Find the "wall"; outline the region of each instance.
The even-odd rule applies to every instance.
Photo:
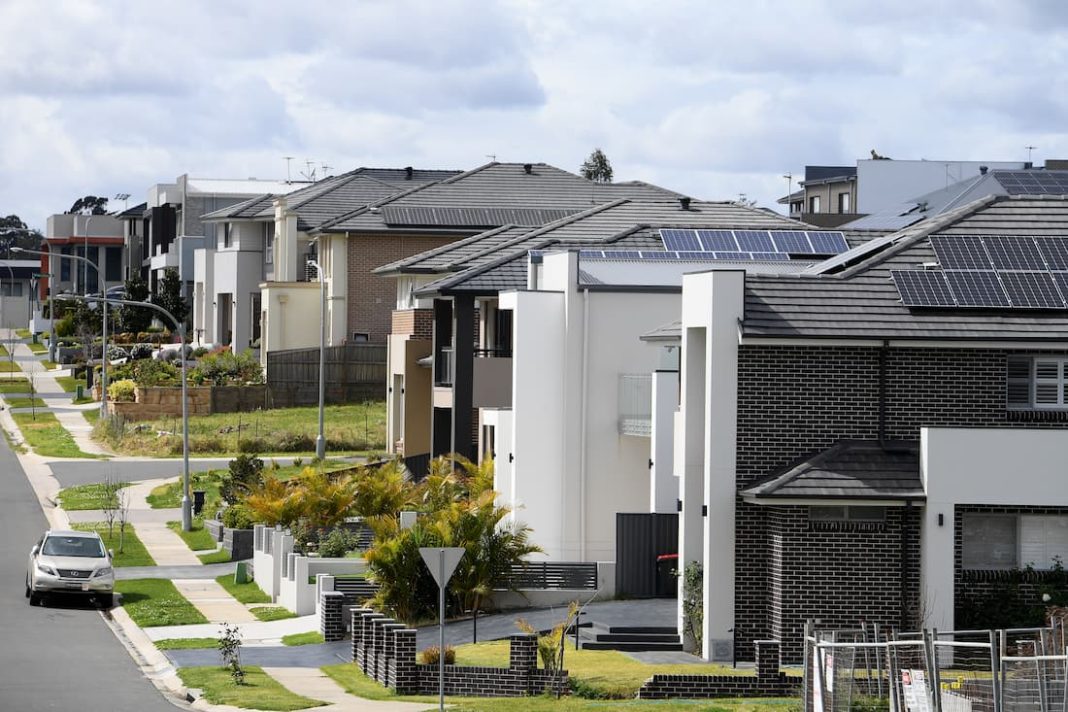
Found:
[[[383,400],[386,383],[386,348],[375,344],[349,344],[342,346],[327,346],[323,355],[326,387],[324,394],[327,403],[361,402],[367,400]],[[310,348],[268,353],[267,383],[270,407],[286,407],[317,404],[319,394],[320,348]]]
[[[12,329],[28,327],[30,319],[30,282],[22,282],[23,296],[0,296],[0,327]]]
[[[214,413],[250,412],[264,408],[266,404],[266,386],[187,386],[189,416]],[[136,392],[136,402],[126,402],[108,401],[109,413],[121,416],[127,420],[150,420],[165,416],[182,416],[181,387],[155,387],[147,388],[137,387]]]
[[[269,282],[262,285],[262,307],[266,316],[261,337],[261,363],[267,365],[269,352],[291,349],[318,347],[320,342],[320,288],[317,282],[302,283],[296,282]]]
[[[214,252],[213,268],[214,276],[211,298],[211,321],[217,330],[220,318],[221,294],[232,294],[232,315],[232,351],[239,353],[249,347],[252,331],[252,293],[259,293],[262,274],[262,252],[233,249],[224,249]],[[318,324],[319,308],[316,302],[314,312],[303,314],[304,320]],[[226,334],[215,333],[215,343],[224,343]],[[318,343],[318,332],[316,332],[316,346]],[[259,313],[254,316],[259,321]]]

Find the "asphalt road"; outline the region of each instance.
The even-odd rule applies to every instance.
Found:
[[[170,702],[141,674],[131,657],[92,606],[80,601],[47,599],[42,607],[31,607],[24,596],[25,568],[29,550],[48,524],[17,460],[6,443],[0,440],[0,611],[0,710],[15,712],[109,710],[120,712],[173,712],[178,707]]]
[[[69,460],[50,463],[53,473],[62,488],[83,484],[103,482],[108,476],[117,481],[131,481],[181,476],[183,463],[181,458],[173,459],[140,460],[128,461],[82,460],[75,461]],[[224,459],[190,459],[190,473],[227,467],[229,458]]]

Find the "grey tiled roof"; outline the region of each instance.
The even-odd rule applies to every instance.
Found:
[[[384,207],[497,208],[543,209],[576,212],[620,198],[664,199],[678,197],[673,191],[642,183],[599,184],[586,180],[579,176],[543,163],[531,164],[531,172],[527,173],[523,164],[494,162],[451,178],[382,201],[372,209],[361,209],[321,226],[319,230],[331,232],[352,231],[378,231],[391,229],[384,218]],[[475,229],[486,227],[480,224],[471,226]]]
[[[1039,235],[1068,237],[1068,199],[1060,196],[990,196],[938,217],[913,226],[815,266],[800,275],[746,275],[745,312],[742,328],[745,336],[820,338],[920,339],[1068,340],[1068,311],[1051,311],[947,309],[941,311],[905,308],[889,275],[892,269],[918,269],[925,263],[938,261],[928,239],[930,235]]]
[[[791,466],[779,473],[755,483],[741,491],[745,499],[819,500],[823,499],[836,500],[843,499],[910,500],[926,498],[920,475],[919,441],[841,440],[830,448]]]

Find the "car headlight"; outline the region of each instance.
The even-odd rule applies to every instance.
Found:
[[[51,567],[47,565],[43,564],[38,564],[37,567],[39,571],[48,575],[55,576],[57,575],[55,570]]]
[[[95,577],[100,577],[112,575],[113,571],[112,567],[103,567],[96,570],[93,575]]]

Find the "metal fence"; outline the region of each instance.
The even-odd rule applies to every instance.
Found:
[[[360,343],[325,348],[325,396],[328,403],[345,403],[384,399],[387,379],[387,347],[383,344],[364,344]],[[319,375],[319,348],[310,348],[270,352],[267,356],[267,384],[271,407],[288,407],[318,403]]]
[[[593,562],[524,562],[526,563],[512,565],[506,574],[509,588],[518,589],[577,589],[596,590],[598,581],[597,564]]]

